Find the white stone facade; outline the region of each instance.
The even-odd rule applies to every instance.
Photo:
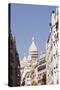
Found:
[[[47,72],[46,77],[47,78],[46,83],[49,84],[58,84],[59,82],[59,78],[58,74],[59,76],[58,69],[59,56],[58,49],[58,43],[59,39],[58,28],[58,9],[55,10],[57,11],[52,11],[51,18],[50,29],[50,33],[47,41],[46,48],[46,68]]]
[[[43,79],[43,75],[47,76],[46,75],[46,53],[45,52],[41,54],[40,53],[39,58],[37,67],[38,73],[38,85],[41,85],[46,84],[46,81],[41,80]]]

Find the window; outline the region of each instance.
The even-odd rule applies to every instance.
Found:
[[[58,22],[56,22],[56,30],[58,30]]]
[[[58,64],[57,63],[56,68],[58,68]]]
[[[57,54],[57,49],[56,51],[56,56]]]
[[[52,49],[52,44],[50,49],[51,51]]]
[[[51,72],[51,75],[53,75],[53,69]]]
[[[38,71],[40,71],[46,68],[46,65],[42,65],[44,66],[38,67]]]
[[[57,35],[57,40],[59,37],[58,36],[58,32]]]
[[[55,72],[56,74],[56,71]]]
[[[42,61],[39,62],[39,65],[45,63],[46,62],[44,57],[43,59],[42,57]]]
[[[55,40],[53,43],[55,47]]]
[[[55,67],[54,68],[55,70]]]
[[[57,84],[59,84],[59,80],[57,80]]]
[[[51,62],[52,62],[53,58],[52,56],[51,58]]]
[[[29,78],[29,75],[27,75],[27,78]]]
[[[53,55],[54,57],[55,59],[55,54]]]
[[[55,37],[55,40],[57,38],[56,33],[54,37]]]
[[[31,67],[31,65],[28,66]]]
[[[55,34],[55,31],[54,32]]]
[[[48,76],[49,78],[49,73]]]

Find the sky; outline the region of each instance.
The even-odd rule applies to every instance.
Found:
[[[31,44],[32,40],[32,37],[34,37],[37,48],[39,53],[44,52],[46,47],[46,42],[48,38],[49,32],[50,32],[49,29],[49,24],[51,20],[51,14],[52,10],[55,10],[57,6],[50,6],[36,5],[19,4],[11,4],[11,28],[12,34],[15,34],[16,42],[16,47],[18,51],[19,55],[19,57],[23,58],[24,54],[27,56],[28,54],[29,48]]]

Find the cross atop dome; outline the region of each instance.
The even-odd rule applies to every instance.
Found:
[[[34,37],[32,37],[32,41],[34,41]]]
[[[34,37],[32,37],[32,42],[29,48],[29,52],[33,51],[37,51],[37,48],[35,42]]]

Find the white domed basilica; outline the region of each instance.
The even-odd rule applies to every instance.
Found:
[[[46,73],[46,67],[45,63],[46,65],[45,60],[45,52],[43,56],[42,56],[38,54],[38,50],[36,44],[35,43],[34,36],[32,39],[32,42],[29,48],[28,52],[28,56],[26,58],[25,55],[22,61],[21,59],[21,84],[24,85],[29,85],[27,86],[32,85],[44,84],[44,81],[42,81],[43,75],[44,74]],[[41,62],[41,58],[43,58],[42,60]],[[38,69],[41,68],[40,70]],[[40,78],[41,76],[41,80]],[[44,61],[44,62],[43,63],[43,61]],[[43,64],[43,65],[42,66],[42,64]]]

